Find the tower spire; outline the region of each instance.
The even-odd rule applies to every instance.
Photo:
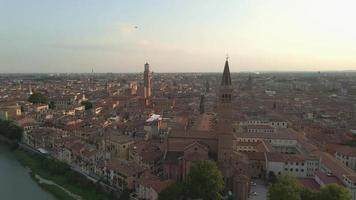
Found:
[[[229,58],[227,55],[225,63],[224,70],[221,83],[221,86],[227,86],[231,85],[231,78],[230,73],[228,60]]]

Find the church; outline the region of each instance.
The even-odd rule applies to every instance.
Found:
[[[225,183],[226,192],[231,191],[235,200],[245,200],[248,198],[250,178],[249,171],[249,162],[247,157],[242,153],[235,151],[233,147],[234,143],[234,138],[232,110],[232,104],[233,88],[231,80],[228,58],[226,59],[223,73],[219,89],[216,115],[209,113],[203,113],[196,117],[193,122],[184,120],[179,121],[177,126],[172,129],[165,142],[166,150],[163,161],[163,173],[166,178],[182,181],[187,177],[191,164],[196,161],[209,160],[214,160],[217,164],[223,175]]]

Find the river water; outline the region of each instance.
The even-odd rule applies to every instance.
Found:
[[[4,145],[0,143],[0,200],[56,200],[53,196],[42,189],[38,185],[30,176],[27,171],[14,157],[13,153],[9,149],[9,148]]]

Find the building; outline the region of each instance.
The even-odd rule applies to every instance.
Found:
[[[126,159],[126,161],[129,157],[129,148],[134,142],[133,138],[129,137],[130,136],[123,135],[109,134],[105,140],[104,141],[105,150],[107,153],[106,157],[109,158],[115,158]]]
[[[157,200],[160,192],[174,182],[171,180],[163,180],[160,178],[149,173],[145,173],[138,181],[138,186],[136,190],[137,195],[138,199],[153,200]]]
[[[9,119],[16,118],[16,117],[21,115],[21,106],[15,103],[0,103],[0,119],[8,120]]]
[[[162,175],[162,161],[163,153],[159,146],[159,144],[151,143],[144,141],[140,142],[138,142],[130,146],[129,151],[129,160],[133,160],[140,164],[140,165],[144,166],[149,169],[150,169],[151,173],[157,175]]]
[[[342,162],[345,166],[350,168],[355,171],[356,171],[356,148],[344,145],[343,146],[339,146],[339,147],[335,149],[336,151],[334,155],[336,159],[337,159]]]
[[[211,159],[216,161],[224,177],[226,192],[230,191],[233,192],[234,200],[247,200],[249,191],[249,185],[250,179],[249,172],[248,156],[234,150],[234,142],[235,138],[233,129],[232,110],[232,104],[233,88],[231,79],[228,59],[225,60],[224,70],[219,89],[217,107],[217,115],[210,113],[203,113],[184,121],[170,132],[166,140],[166,150],[163,160],[163,173],[166,178],[178,180],[184,180],[190,169],[191,164],[196,161]]]
[[[285,154],[277,152],[270,152],[266,154],[266,172],[267,176],[271,171],[276,175],[289,175],[295,177],[301,178],[314,177],[315,173],[319,170],[319,158],[315,157],[306,157],[300,154]]]
[[[62,95],[64,96],[59,96],[55,98],[51,99],[51,100],[54,104],[54,106],[55,108],[60,110],[63,109],[65,110],[66,109],[72,105],[74,105],[75,101],[75,96],[73,95]]]
[[[118,191],[122,192],[127,189],[131,190],[135,188],[137,181],[147,170],[146,168],[138,164],[134,161],[130,161],[118,159],[112,159],[104,164],[102,167],[98,166],[99,170],[98,170],[101,175],[114,187],[118,189]]]

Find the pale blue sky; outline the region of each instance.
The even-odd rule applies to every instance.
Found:
[[[143,70],[143,64],[148,61],[155,72],[214,71],[221,71],[226,53],[230,55],[231,71],[290,70],[343,70],[356,69],[356,29],[354,24],[356,3],[352,0],[208,0],[130,0],[126,1],[116,0],[0,0],[0,73],[5,72],[90,72],[92,67],[96,72],[139,72]]]

